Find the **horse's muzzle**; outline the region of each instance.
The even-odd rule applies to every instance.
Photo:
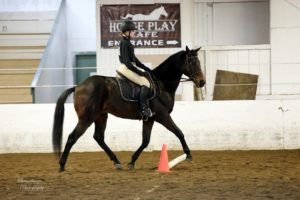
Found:
[[[201,88],[206,84],[205,80],[201,80],[200,83],[200,88]]]

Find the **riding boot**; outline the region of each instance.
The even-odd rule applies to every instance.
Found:
[[[142,119],[146,119],[153,116],[153,114],[150,108],[149,109],[149,104],[147,99],[148,97],[148,95],[150,91],[150,89],[145,86],[142,86],[140,92],[140,103],[141,113]]]

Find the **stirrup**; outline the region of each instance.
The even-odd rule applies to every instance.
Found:
[[[151,109],[149,108],[145,108],[147,109],[143,109],[140,114],[141,114],[141,118],[143,121],[147,121],[148,119],[148,118],[152,117],[155,113],[152,113]]]
[[[152,117],[153,115],[153,114],[150,108],[149,108],[142,110],[142,116],[148,117]]]

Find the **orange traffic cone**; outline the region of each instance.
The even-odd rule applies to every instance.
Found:
[[[160,159],[158,167],[158,172],[161,173],[166,173],[170,172],[169,168],[169,164],[168,157],[167,148],[166,144],[163,144],[162,149],[160,156]]]

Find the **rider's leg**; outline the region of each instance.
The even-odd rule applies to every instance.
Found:
[[[148,95],[150,91],[151,90],[147,87],[143,85],[141,86],[140,95],[140,103],[141,113],[142,117],[149,118],[147,117],[152,117],[153,115],[153,114],[150,108],[149,109],[149,104],[147,98],[148,100]]]
[[[149,106],[147,99],[148,95],[150,91],[150,83],[148,79],[146,77],[142,76],[141,76],[130,70],[124,65],[120,65],[119,69],[117,70],[130,80],[135,83],[141,86],[141,89],[139,97],[140,109],[142,119],[147,119],[148,117],[152,117],[153,114],[150,109]]]
[[[146,87],[150,88],[150,83],[146,77],[138,75],[138,74],[130,70],[124,65],[120,65],[120,67],[118,69],[119,72],[127,78],[138,85],[143,86],[148,86]]]

